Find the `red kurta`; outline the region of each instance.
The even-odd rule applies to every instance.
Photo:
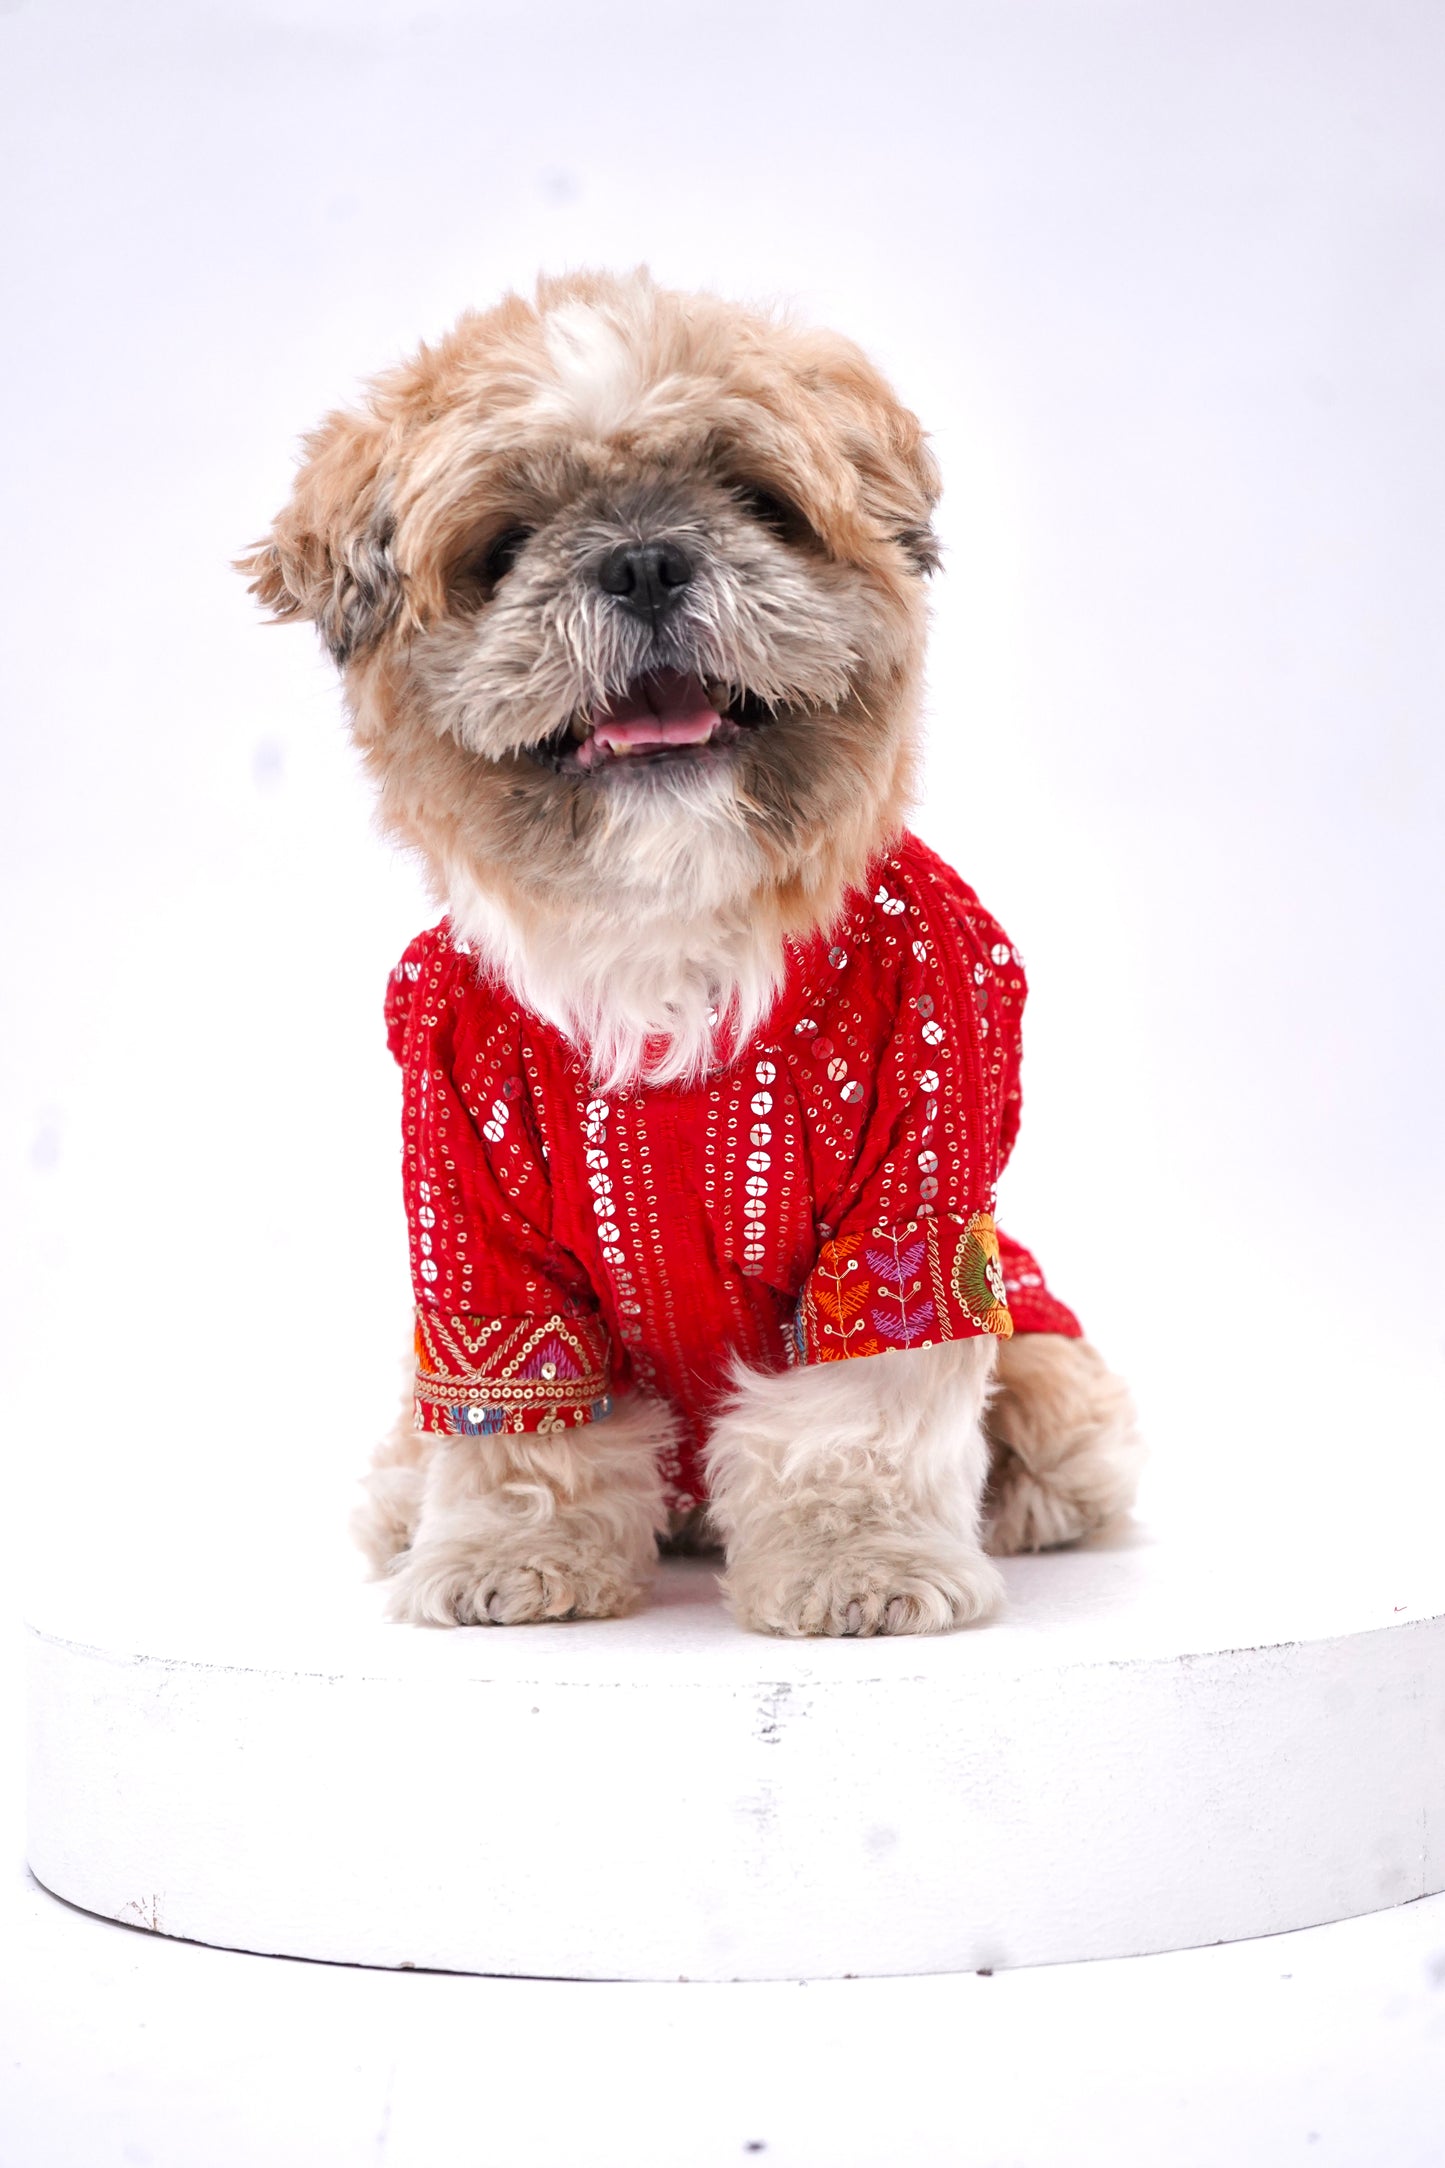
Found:
[[[1017,1133],[1023,969],[1006,936],[956,874],[908,835],[875,865],[830,932],[789,946],[783,992],[762,1027],[701,1082],[595,1093],[577,1049],[482,970],[444,922],[413,942],[393,974],[386,1007],[390,1044],[405,1073],[404,1174],[417,1314],[416,1416],[421,1429],[461,1435],[568,1427],[607,1416],[614,1394],[634,1384],[669,1401],[682,1418],[683,1445],[666,1474],[680,1505],[705,1495],[700,1452],[735,1355],[760,1368],[880,1355],[983,1332],[1081,1332],[1076,1318],[1050,1295],[1033,1258],[993,1227],[995,1184]]]

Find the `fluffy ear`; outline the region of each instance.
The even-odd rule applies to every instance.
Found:
[[[942,554],[937,535],[930,524],[899,529],[897,539],[918,572],[926,577],[941,569]]]
[[[940,473],[921,426],[912,413],[889,396],[867,403],[868,426],[856,433],[851,447],[854,462],[863,476],[865,492],[875,515],[891,532],[915,570],[926,577],[939,569],[942,554],[931,520],[941,492]]]
[[[850,463],[861,480],[864,500],[873,519],[897,542],[918,574],[930,574],[940,566],[940,548],[931,521],[941,490],[940,472],[917,417],[899,402],[886,381],[852,342],[834,334],[816,333],[809,337],[805,380],[824,395],[838,420]]]
[[[235,563],[250,580],[250,592],[279,619],[307,618],[316,623],[335,661],[341,666],[373,646],[406,611],[405,582],[393,556],[394,522],[389,511],[385,464],[388,430],[376,417],[337,411],[305,440],[305,456],[289,500],[268,537]]]

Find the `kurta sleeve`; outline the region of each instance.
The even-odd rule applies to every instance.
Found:
[[[1016,1334],[1048,1333],[1074,1338],[1083,1337],[1083,1329],[1077,1316],[1050,1291],[1038,1261],[1028,1249],[999,1229],[1000,1257],[1008,1305]]]
[[[544,1145],[522,1072],[515,1017],[442,925],[412,944],[393,974],[385,1006],[389,1043],[404,1072],[403,1167],[416,1315],[415,1414],[419,1430],[457,1435],[558,1431],[610,1414],[611,1347],[585,1267],[554,1238],[552,1194]]]
[[[1017,1129],[1019,1024],[1025,992],[1023,970],[1007,937],[952,871],[911,839],[906,851],[887,861],[869,912],[853,922],[828,951],[837,971],[832,1021],[803,1057],[802,1096],[814,1109],[813,1188],[819,1203],[819,1251],[799,1297],[794,1333],[795,1360],[810,1363],[870,1356],[984,1334],[1006,1337],[1014,1331],[994,1211],[996,1181]],[[850,1039],[861,1050],[880,1048],[876,1061],[855,1059],[842,1042]]]

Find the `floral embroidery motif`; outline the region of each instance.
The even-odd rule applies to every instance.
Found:
[[[799,1358],[804,1361],[836,1360],[880,1352],[878,1340],[870,1334],[864,1313],[872,1285],[858,1258],[864,1238],[855,1235],[824,1242],[799,1304],[795,1337]]]
[[[928,1246],[923,1234],[904,1247],[904,1238],[896,1234],[878,1236],[865,1250],[865,1261],[872,1274],[875,1296],[868,1313],[875,1327],[892,1345],[908,1347],[922,1342],[936,1315],[934,1302],[923,1295],[924,1282],[919,1272]]]
[[[951,1286],[958,1304],[978,1329],[1002,1337],[1010,1337],[1014,1328],[1009,1313],[998,1235],[991,1214],[979,1211],[969,1221],[957,1246],[951,1270]]]
[[[869,1236],[851,1235],[825,1241],[799,1299],[790,1346],[791,1361],[813,1363],[873,1355],[893,1349],[926,1346],[985,1333],[1007,1338],[1014,1331],[1005,1295],[998,1239],[990,1214],[979,1211],[966,1222],[954,1217],[911,1222],[902,1229],[879,1228]]]

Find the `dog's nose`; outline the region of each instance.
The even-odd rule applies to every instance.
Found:
[[[596,572],[600,587],[638,615],[657,619],[674,606],[693,576],[694,566],[686,552],[673,541],[620,544],[604,557]]]

